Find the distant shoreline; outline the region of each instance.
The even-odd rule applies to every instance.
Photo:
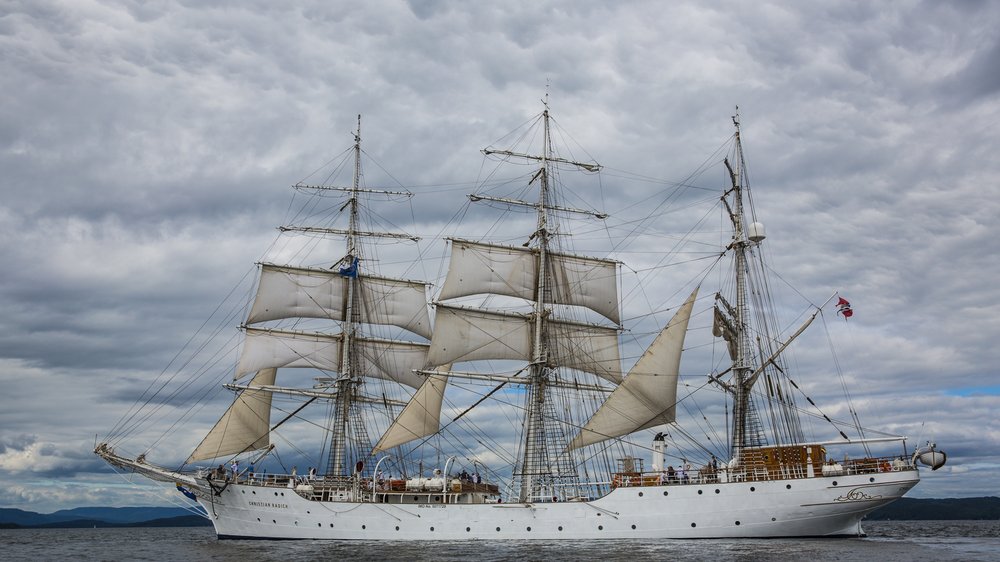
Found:
[[[58,529],[81,528],[135,528],[158,527],[164,528],[181,527],[212,527],[211,521],[202,516],[194,515],[185,515],[187,516],[170,517],[127,523],[120,523],[89,519],[78,519],[42,524],[24,525],[13,523],[0,523],[0,529]]]
[[[904,497],[873,512],[866,517],[867,521],[908,520],[1000,520],[1000,497],[960,498],[930,499],[917,499]]]

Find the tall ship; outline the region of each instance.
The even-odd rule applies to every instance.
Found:
[[[482,150],[491,168],[450,223],[427,244],[413,234],[392,228],[412,191],[367,186],[359,118],[353,144],[331,170],[294,186],[300,204],[264,261],[257,265],[243,303],[214,318],[240,324],[238,342],[220,327],[191,344],[190,356],[159,376],[94,451],[117,471],[171,485],[202,506],[220,538],[372,540],[749,538],[863,535],[863,516],[905,494],[919,482],[919,464],[938,469],[946,459],[933,445],[912,450],[904,438],[863,427],[850,398],[861,390],[835,366],[821,370],[824,377],[840,377],[845,394],[832,417],[807,395],[790,357],[798,339],[817,318],[845,319],[852,314],[847,300],[836,295],[820,305],[809,304],[790,328],[778,322],[762,222],[755,215],[736,114],[732,139],[702,168],[718,172],[708,188],[680,181],[643,201],[644,216],[618,220],[582,201],[575,178],[604,185],[602,166],[553,142],[567,137],[551,115],[546,99],[542,112],[509,137],[510,143]],[[188,427],[204,405],[178,406],[182,399],[218,405],[217,388],[232,394],[230,407],[198,443]],[[703,226],[714,209],[726,231]],[[687,212],[688,232],[668,230]],[[453,187],[434,190],[435,201],[457,193]],[[614,171],[615,181],[649,179]]]

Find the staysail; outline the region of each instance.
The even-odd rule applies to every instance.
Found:
[[[271,391],[247,389],[238,394],[230,407],[191,454],[185,463],[239,454],[247,451],[263,449],[269,445],[270,415],[272,396]],[[276,369],[271,368],[258,371],[251,381],[251,386],[269,386],[275,383]]]
[[[676,399],[680,359],[687,328],[698,290],[696,288],[662,331],[657,336],[625,378],[623,383],[613,391],[568,447],[573,449],[629,434],[652,426],[674,422],[675,417]]]
[[[434,374],[429,375],[372,450],[372,455],[409,442],[435,434],[439,430],[441,408],[448,379],[445,375]],[[436,369],[440,371],[447,371],[451,369],[451,365],[446,365]]]

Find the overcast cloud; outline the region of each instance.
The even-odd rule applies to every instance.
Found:
[[[948,467],[930,474],[910,495],[936,497],[996,495],[1000,487],[1000,383],[996,371],[1000,333],[1000,161],[995,154],[1000,120],[1000,6],[990,2],[688,2],[526,1],[504,2],[178,2],[12,1],[0,1],[0,236],[0,382],[0,506],[46,511],[81,505],[146,505],[163,501],[127,486],[92,454],[95,436],[105,433],[268,247],[285,215],[293,185],[349,145],[357,114],[364,114],[365,148],[393,177],[369,167],[371,185],[396,178],[407,186],[469,184],[481,173],[479,150],[539,112],[547,87],[556,119],[587,152],[608,168],[681,181],[730,136],[733,108],[738,103],[758,211],[767,223],[776,271],[818,302],[839,289],[858,311],[850,326],[830,328],[847,339],[843,358],[857,378],[853,396],[883,427],[915,438],[934,439],[950,454]],[[414,191],[415,227],[409,209],[385,219],[432,236],[460,208]],[[621,189],[612,174],[601,193],[582,197],[614,214],[650,194]]]

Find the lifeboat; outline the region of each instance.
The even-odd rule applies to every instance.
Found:
[[[932,470],[936,470],[945,465],[947,460],[947,456],[945,452],[936,450],[936,443],[932,443],[928,442],[926,446],[917,449],[914,454],[914,460],[919,462],[927,466],[931,467]]]

